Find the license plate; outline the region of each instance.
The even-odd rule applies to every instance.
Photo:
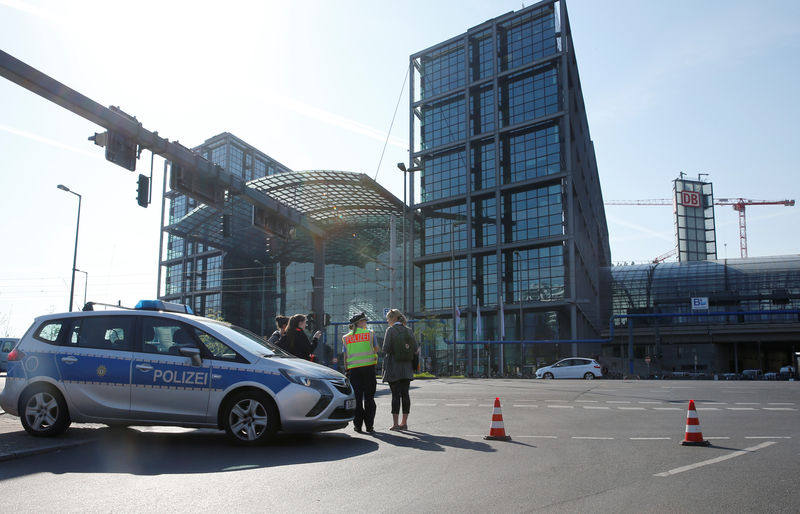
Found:
[[[348,410],[354,410],[355,408],[355,400],[353,399],[349,399],[345,401],[345,409]]]

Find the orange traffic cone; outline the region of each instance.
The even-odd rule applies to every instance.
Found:
[[[501,411],[500,399],[496,397],[494,405],[491,426],[489,435],[483,438],[487,440],[497,440],[508,441],[512,438],[505,433],[503,419]]]
[[[706,446],[711,445],[709,441],[704,440],[695,406],[694,401],[690,400],[688,408],[684,441],[682,441],[681,445],[702,446]]]

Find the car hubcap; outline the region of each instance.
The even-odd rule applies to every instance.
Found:
[[[58,403],[52,395],[48,393],[40,392],[31,397],[26,406],[25,415],[29,425],[35,430],[40,431],[47,429],[54,425],[58,417],[59,411]]]
[[[238,438],[249,441],[253,441],[259,438],[265,432],[267,425],[267,415],[266,410],[260,402],[252,399],[245,399],[236,403],[229,414],[229,423],[232,431]]]

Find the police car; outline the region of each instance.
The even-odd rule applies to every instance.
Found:
[[[36,436],[55,436],[65,431],[72,421],[113,425],[162,425],[223,429],[235,442],[248,445],[265,442],[278,431],[305,432],[333,430],[345,427],[353,418],[356,400],[347,377],[324,366],[293,357],[239,326],[193,315],[187,306],[159,301],[141,301],[134,310],[89,311],[39,316],[9,355],[6,385],[0,396],[0,405],[7,413],[20,417],[25,431]]]

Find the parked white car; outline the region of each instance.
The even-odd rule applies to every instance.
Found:
[[[602,369],[600,364],[596,360],[585,358],[566,358],[557,362],[552,365],[539,368],[536,372],[536,377],[545,379],[564,378],[575,378],[592,379],[602,377]]]

